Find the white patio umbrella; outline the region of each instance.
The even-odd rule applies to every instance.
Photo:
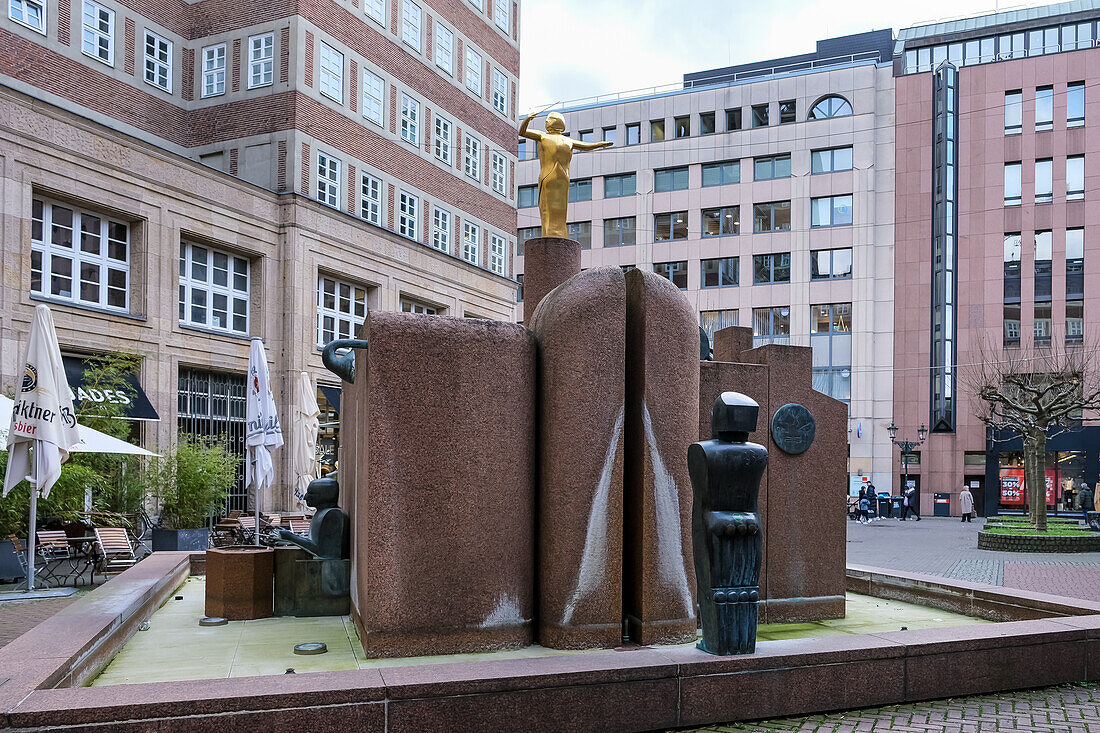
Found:
[[[51,312],[46,305],[37,305],[24,358],[24,372],[20,390],[13,404],[6,444],[9,455],[2,493],[5,497],[24,477],[31,485],[28,539],[27,590],[34,590],[34,553],[37,500],[40,494],[45,499],[60,475],[62,464],[69,459],[70,448],[81,440]]]
[[[246,406],[246,427],[245,485],[254,490],[255,538],[259,546],[259,505],[262,490],[270,486],[274,477],[274,468],[270,452],[283,445],[283,437],[270,386],[266,355],[262,340],[257,336],[251,340]]]
[[[159,455],[83,425],[77,425],[80,441],[69,448],[70,453],[82,452],[132,455],[154,457]],[[6,445],[14,404],[13,400],[0,394],[0,445]]]
[[[305,496],[308,485],[316,476],[316,448],[319,430],[319,408],[316,398],[316,391],[308,373],[301,372],[297,381],[296,405],[293,426],[295,450],[293,460],[293,471],[295,476],[294,491],[295,500],[302,511],[306,510]]]

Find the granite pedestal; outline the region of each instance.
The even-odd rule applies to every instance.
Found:
[[[240,546],[242,547],[213,548],[206,550],[206,595],[205,614],[210,617],[221,617],[231,620],[250,620],[273,616],[273,567],[274,551],[267,547]]]
[[[581,272],[581,247],[579,243],[571,239],[556,237],[538,237],[527,241],[524,246],[525,267],[524,282],[524,310],[526,314],[526,321],[530,323],[532,315],[545,295],[573,276]]]
[[[349,594],[351,562],[347,560],[315,557],[301,548],[293,547],[280,547],[275,549],[274,560],[274,615],[279,616],[297,616],[302,617],[325,616],[343,616],[350,614],[350,598]]]

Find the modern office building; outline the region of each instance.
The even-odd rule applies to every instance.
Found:
[[[891,420],[893,355],[894,81],[891,66],[892,32],[885,30],[820,41],[813,53],[691,74],[677,87],[564,106],[570,135],[583,140],[613,140],[615,147],[573,156],[569,233],[583,245],[582,266],[646,267],[666,276],[686,292],[707,332],[730,325],[752,326],[757,344],[772,342],[813,347],[816,387],[850,404],[850,474],[871,478],[882,491],[891,486],[891,445],[885,428]],[[515,271],[523,273],[523,241],[540,234],[537,201],[538,163],[522,140],[518,171],[519,239]]]
[[[1095,342],[1086,314],[1099,312],[1098,293],[1089,289],[1100,269],[1098,152],[1096,129],[1100,122],[1100,50],[1096,49],[1100,2],[1081,0],[905,29],[898,34],[894,60],[897,108],[897,254],[895,266],[894,413],[901,437],[913,438],[922,423],[931,431],[908,471],[922,493],[921,510],[958,512],[958,494],[964,481],[972,487],[979,513],[1023,509],[1021,446],[1018,441],[992,441],[978,415],[984,407],[967,388],[966,367],[981,357],[982,344],[1005,355],[1034,343],[1059,348]],[[1055,509],[1072,509],[1074,481],[1096,482],[1100,468],[1100,427],[1086,426],[1048,441],[1048,504]],[[900,455],[894,455],[894,474],[901,475]]]
[[[515,288],[511,261],[516,227],[513,186],[519,3],[512,0],[340,0],[319,4],[157,0],[9,0],[0,23],[0,270],[0,387],[13,387],[23,373],[19,361],[36,303],[50,304],[75,383],[80,381],[81,357],[119,350],[142,355],[136,437],[149,445],[166,444],[178,431],[221,436],[240,451],[244,435],[244,380],[251,336],[265,340],[277,405],[289,434],[297,373],[307,371],[322,385],[320,398],[330,420],[338,402],[338,380],[321,366],[319,344],[353,334],[370,308],[512,320]],[[287,467],[293,446],[289,439],[276,458],[279,478],[262,508],[282,508],[289,502]],[[243,505],[240,486],[231,506]]]

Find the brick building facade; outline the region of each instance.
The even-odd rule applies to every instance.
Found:
[[[368,309],[403,310],[507,320],[513,317],[515,102],[519,66],[518,3],[511,0],[356,0],[290,3],[163,0],[10,0],[0,23],[0,266],[0,386],[12,386],[20,372],[17,363],[36,302],[52,305],[63,351],[72,357],[122,350],[145,356],[139,380],[160,419],[139,428],[145,444],[164,444],[180,431],[238,434],[237,395],[247,363],[249,337],[263,336],[273,368],[272,386],[285,424],[292,418],[292,377],[303,369],[331,388],[339,385],[321,366],[317,344],[352,333]],[[264,509],[288,505],[286,467],[291,451],[290,442],[276,458],[280,473]]]

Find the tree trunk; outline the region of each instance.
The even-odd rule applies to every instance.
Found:
[[[1039,532],[1047,531],[1046,512],[1046,503],[1045,448],[1046,438],[1045,431],[1027,431],[1023,436],[1024,477],[1029,504],[1029,512],[1032,523]]]

